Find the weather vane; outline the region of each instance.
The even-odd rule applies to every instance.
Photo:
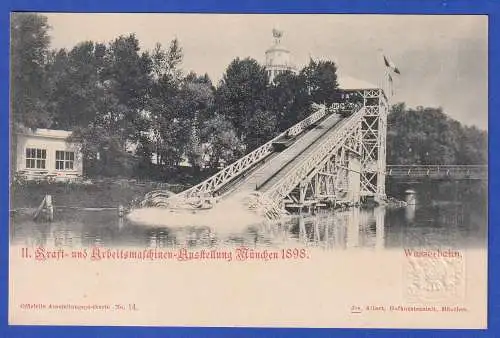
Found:
[[[275,28],[273,28],[273,36],[275,39],[276,43],[279,43],[281,38],[283,35],[283,31],[279,30]]]

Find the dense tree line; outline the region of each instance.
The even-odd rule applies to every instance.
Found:
[[[174,39],[165,47],[158,43],[152,51],[141,51],[136,35],[120,36],[107,44],[93,41],[83,41],[71,49],[51,50],[47,19],[43,15],[29,14],[16,14],[12,21],[12,45],[11,56],[14,61],[12,82],[13,128],[53,128],[73,131],[72,139],[82,143],[86,173],[104,175],[131,174],[138,171],[150,172],[154,165],[174,169],[186,158],[195,170],[200,170],[203,163],[208,159],[208,166],[215,169],[254,149],[287,127],[306,116],[312,102],[327,102],[337,87],[335,65],[328,61],[312,62],[298,74],[282,74],[270,85],[266,71],[257,61],[249,58],[233,60],[228,66],[221,81],[215,87],[208,75],[182,74],[183,50],[178,40]]]
[[[251,58],[233,60],[226,69],[220,82],[215,85],[208,76],[192,73],[184,74],[182,70],[183,50],[178,40],[174,39],[165,47],[158,43],[151,51],[141,50],[136,35],[120,36],[108,43],[84,40],[71,49],[52,50],[50,46],[49,27],[46,16],[23,13],[14,15],[11,22],[12,34],[11,56],[12,64],[12,130],[17,131],[24,128],[53,128],[73,131],[72,139],[81,142],[84,156],[84,169],[87,175],[131,175],[143,173],[151,174],[156,169],[175,171],[183,161],[187,160],[195,172],[200,172],[203,164],[214,170],[250,151],[308,115],[313,102],[330,104],[338,98],[336,66],[332,61],[311,61],[300,72],[279,74],[271,84],[264,67]],[[394,108],[389,117],[388,163],[418,163],[444,159],[448,163],[479,163],[487,158],[477,149],[485,145],[485,133],[473,128],[462,127],[458,122],[450,120],[439,110],[429,108],[413,111],[399,105]]]
[[[439,108],[430,108],[418,107],[414,109],[406,108],[402,102],[393,106],[388,118],[387,151],[387,162],[395,164],[486,164],[488,158],[487,149],[488,133],[475,127],[463,126],[457,121],[450,118]]]

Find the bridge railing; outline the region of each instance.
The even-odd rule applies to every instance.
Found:
[[[173,198],[186,198],[206,194],[211,194],[221,187],[225,185],[256,164],[272,153],[273,153],[273,143],[284,136],[292,137],[298,135],[308,127],[321,119],[328,113],[326,107],[322,105],[315,105],[312,107],[317,109],[317,111],[293,126],[266,143],[220,171],[206,180],[172,197]]]
[[[465,179],[486,179],[488,174],[488,165],[387,165],[386,170],[386,175],[389,177],[401,178],[405,177],[424,178],[426,177],[431,178],[442,178]]]
[[[294,166],[290,171],[288,175],[276,183],[266,191],[266,194],[273,203],[278,203],[284,199],[309,173],[317,167],[317,166],[325,157],[334,152],[340,147],[341,147],[345,140],[353,131],[358,125],[363,117],[365,109],[363,107],[350,117],[340,122],[341,124],[339,127],[334,129],[324,141],[311,150],[310,154],[302,161]]]

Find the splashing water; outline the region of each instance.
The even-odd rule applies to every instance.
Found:
[[[240,231],[254,225],[264,222],[265,218],[250,210],[244,205],[235,201],[225,201],[211,209],[174,209],[153,207],[151,208],[142,208],[136,209],[127,215],[128,219],[134,223],[152,226],[183,227],[192,227],[190,226],[200,227],[207,226],[216,231],[221,232],[227,232]]]

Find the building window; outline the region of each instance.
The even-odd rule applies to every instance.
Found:
[[[45,163],[46,161],[46,150],[44,149],[30,148],[26,148],[26,168],[29,169],[45,169],[46,167]]]
[[[56,151],[56,170],[73,170],[74,168],[74,161],[75,155],[74,157],[74,152],[64,151]]]

